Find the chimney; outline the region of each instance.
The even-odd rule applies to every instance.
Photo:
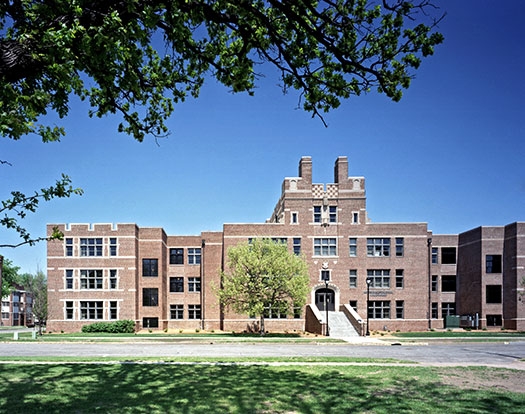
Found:
[[[299,177],[301,177],[305,183],[312,183],[312,164],[311,157],[309,156],[303,156],[300,161],[299,166]]]
[[[334,183],[344,183],[348,181],[348,160],[346,156],[341,156],[339,157],[338,157],[335,163],[334,172]]]

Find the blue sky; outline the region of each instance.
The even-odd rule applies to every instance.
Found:
[[[223,223],[263,222],[270,216],[279,197],[283,177],[297,176],[298,161],[304,154],[312,157],[314,183],[333,183],[333,165],[338,155],[349,157],[349,174],[366,178],[369,217],[375,222],[426,222],[434,233],[444,234],[457,233],[482,225],[502,225],[525,220],[525,34],[522,24],[525,17],[525,1],[515,0],[498,2],[474,0],[437,1],[448,14],[440,26],[446,42],[437,48],[434,56],[425,60],[400,103],[394,103],[375,93],[349,99],[338,109],[326,115],[327,129],[320,121],[297,109],[297,94],[282,95],[275,74],[268,73],[253,97],[231,94],[222,86],[210,81],[203,88],[200,98],[178,106],[169,124],[173,134],[157,142],[150,138],[141,143],[116,132],[117,118],[89,119],[83,105],[72,105],[71,115],[63,123],[69,133],[58,143],[42,144],[36,137],[28,136],[16,142],[5,139],[0,140],[0,158],[10,161],[12,166],[0,166],[0,199],[6,199],[14,189],[27,192],[50,185],[65,172],[85,191],[84,196],[41,204],[37,212],[22,222],[35,236],[44,235],[46,223],[136,223],[140,226],[162,227],[170,234],[197,234],[206,230],[221,230]],[[46,268],[46,245],[42,242],[39,246],[0,250],[26,273]],[[4,243],[17,242],[12,233],[0,228],[0,240]]]

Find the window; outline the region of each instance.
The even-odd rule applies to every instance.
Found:
[[[95,320],[99,319],[103,319],[103,301],[80,301],[80,316],[82,320],[89,319]]]
[[[170,307],[170,319],[183,319],[183,305],[181,304],[171,304]]]
[[[349,303],[350,307],[354,309],[353,310],[357,312],[357,302],[358,304],[357,300],[350,300]]]
[[[358,224],[359,222],[359,213],[355,212],[353,212],[352,215],[352,224]]]
[[[281,304],[277,303],[273,306],[269,305],[264,307],[264,316],[265,318],[274,319],[283,319],[287,318],[286,307],[285,305],[281,306],[279,305]]]
[[[443,275],[441,278],[441,291],[444,292],[456,292],[456,276],[454,275]]]
[[[403,300],[399,300],[397,301],[396,302],[396,318],[399,319],[404,319],[404,302]]]
[[[486,255],[486,273],[502,273],[502,256],[500,255]]]
[[[193,265],[199,265],[201,262],[201,248],[188,248],[188,264]]]
[[[103,270],[80,270],[80,289],[103,289]]]
[[[367,238],[367,255],[370,256],[380,257],[384,256],[385,257],[390,256],[390,238]]]
[[[390,270],[385,269],[383,270],[367,270],[367,278],[371,279],[370,287],[377,288],[390,288]]]
[[[291,224],[298,224],[298,213],[296,212],[292,212],[291,215]]]
[[[188,318],[191,319],[201,319],[201,305],[188,305]]]
[[[188,280],[188,292],[200,292],[201,290],[201,278],[199,277],[189,277]]]
[[[293,309],[293,315],[294,319],[300,319],[302,315],[302,307],[298,306],[294,306]]]
[[[500,315],[488,315],[487,313],[486,318],[487,322],[487,326],[502,326],[502,316]]]
[[[109,304],[109,318],[110,320],[114,320],[118,319],[118,312],[117,301],[110,301]]]
[[[158,306],[158,288],[143,288],[143,306]]]
[[[65,241],[66,256],[73,256],[73,239],[71,238],[66,238]]]
[[[184,249],[182,248],[173,248],[171,249],[170,250],[170,264],[180,265],[184,264]]]
[[[444,318],[447,316],[455,315],[456,313],[456,306],[455,302],[443,302],[442,305],[442,318]]]
[[[396,246],[396,257],[402,257],[404,254],[404,238],[395,238]]]
[[[404,287],[404,270],[402,269],[396,269],[396,288],[401,289]]]
[[[319,280],[324,281],[330,281],[330,270],[321,270],[320,277],[321,279]]]
[[[431,288],[432,292],[437,292],[438,290],[438,276],[436,275],[432,275],[431,282]]]
[[[456,264],[456,248],[454,247],[444,247],[441,249],[442,263],[443,264]]]
[[[368,314],[369,318],[378,319],[390,319],[390,301],[370,301],[369,303]]]
[[[65,309],[66,319],[72,320],[74,317],[74,312],[73,301],[66,301],[65,304]]]
[[[117,256],[117,238],[110,238],[109,244],[109,248],[110,256]]]
[[[336,238],[314,238],[314,256],[337,256],[337,245]]]
[[[437,319],[438,317],[438,303],[436,302],[432,302],[431,307],[431,318],[433,319]]]
[[[287,238],[277,237],[272,237],[271,239],[274,243],[281,244],[287,244],[288,241]]]
[[[357,270],[355,269],[351,269],[349,272],[349,287],[352,288],[357,288]]]
[[[432,248],[432,259],[431,263],[434,264],[438,264],[438,248]]]
[[[489,304],[498,304],[502,303],[502,289],[501,285],[487,285],[486,288],[486,303]]]
[[[293,238],[293,251],[295,255],[300,255],[301,253],[301,238]]]
[[[357,238],[349,238],[349,256],[352,257],[357,257]]]
[[[80,238],[80,256],[102,256],[103,250],[103,238]]]
[[[112,289],[117,289],[118,284],[117,271],[118,270],[112,269],[108,272],[110,272],[109,283],[109,288]]]
[[[65,288],[68,289],[73,289],[73,270],[69,269],[65,271]]]
[[[336,223],[337,221],[337,206],[329,206],[329,222],[332,223]]]
[[[170,292],[175,292],[177,293],[184,292],[184,281],[183,277],[170,277]]]
[[[314,206],[313,209],[313,219],[314,223],[321,223],[322,219],[321,206]]]
[[[152,317],[146,317],[144,318],[143,319],[143,327],[146,328],[158,328],[159,324],[158,322],[158,318]]]
[[[149,259],[147,258],[142,260],[143,264],[143,276],[146,277],[157,277],[158,275],[158,259]]]

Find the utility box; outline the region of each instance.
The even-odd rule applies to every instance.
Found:
[[[445,317],[445,328],[459,328],[460,326],[460,317],[456,315],[450,315]]]

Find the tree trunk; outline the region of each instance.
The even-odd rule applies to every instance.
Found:
[[[264,317],[262,314],[260,317],[260,335],[263,336],[264,336],[266,332],[265,330]]]

